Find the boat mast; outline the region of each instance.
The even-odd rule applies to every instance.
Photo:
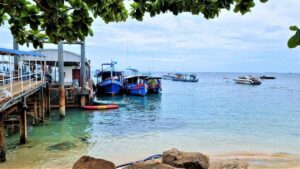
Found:
[[[111,75],[111,81],[113,78],[113,69],[114,67],[112,59],[111,62],[111,67],[110,71]]]

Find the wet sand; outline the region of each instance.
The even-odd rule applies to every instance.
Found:
[[[285,153],[276,153],[272,154],[257,152],[231,152],[227,153],[213,154],[208,154],[210,158],[210,169],[220,169],[217,164],[223,163],[223,164],[229,161],[237,161],[242,164],[248,164],[248,169],[300,169],[300,155]],[[45,169],[65,169],[72,168],[73,164],[75,163],[77,159],[72,159],[65,158],[67,159],[62,159],[58,161],[36,165],[29,164],[23,163],[19,161],[17,164],[11,165],[0,164],[0,168],[28,168],[32,169],[36,168]],[[122,159],[114,159],[116,160],[109,159],[105,159],[115,163],[115,165],[119,165],[124,163],[124,158]],[[143,156],[137,159],[135,158],[125,157],[127,162],[137,161],[146,157]],[[81,157],[78,155],[78,159]]]
[[[248,169],[300,169],[300,155],[285,153],[276,153],[272,154],[256,152],[232,152],[228,153],[224,153],[210,156],[211,161],[211,164],[217,163],[219,162],[232,160],[236,160],[248,163],[249,164]]]

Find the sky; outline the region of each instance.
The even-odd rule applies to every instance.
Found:
[[[152,18],[147,15],[142,22],[137,21],[129,18],[126,22],[106,24],[100,19],[95,20],[92,27],[95,36],[86,38],[86,57],[91,60],[92,65],[92,69],[100,68],[100,63],[109,62],[113,60],[118,62],[116,68],[123,69],[130,66],[138,69],[142,71],[187,72],[300,72],[300,47],[295,49],[288,49],[287,42],[292,33],[289,29],[290,25],[300,25],[299,11],[300,9],[300,0],[271,0],[266,4],[257,3],[250,13],[243,16],[234,12],[224,10],[217,19],[209,20],[204,19],[202,15],[193,15],[186,13],[175,16],[169,13],[160,15]],[[13,48],[12,37],[7,25],[0,28],[0,47]],[[80,46],[76,45],[65,45],[64,49],[80,54]],[[43,48],[57,48],[57,46],[46,44]],[[26,50],[32,50],[24,46],[19,49]]]

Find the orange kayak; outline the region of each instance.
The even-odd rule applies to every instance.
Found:
[[[115,109],[119,108],[119,106],[114,104],[110,104],[112,105],[88,105],[81,107],[85,110],[102,110],[111,109]]]

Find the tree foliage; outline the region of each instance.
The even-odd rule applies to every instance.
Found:
[[[291,48],[297,48],[295,47],[300,46],[300,29],[296,26],[290,26],[290,30],[295,32],[295,34],[289,39],[288,43],[288,47]]]
[[[251,11],[255,4],[254,0],[139,0],[127,1],[130,5],[130,9],[126,8],[123,0],[0,0],[0,27],[5,23],[8,23],[12,34],[18,43],[23,44],[27,44],[32,43],[35,48],[43,48],[43,42],[46,38],[53,43],[57,43],[61,40],[71,42],[83,40],[85,37],[94,35],[91,29],[92,24],[96,19],[100,18],[107,23],[114,22],[126,21],[129,15],[133,18],[142,21],[145,15],[149,13],[151,17],[164,13],[170,12],[176,15],[184,12],[188,12],[195,15],[202,15],[207,19],[212,19],[219,16],[221,10],[228,10],[233,9],[234,12],[244,14]],[[300,31],[296,26],[290,29],[297,32],[288,43],[289,47],[294,47],[300,44]],[[268,0],[260,0],[260,2],[265,2]]]

